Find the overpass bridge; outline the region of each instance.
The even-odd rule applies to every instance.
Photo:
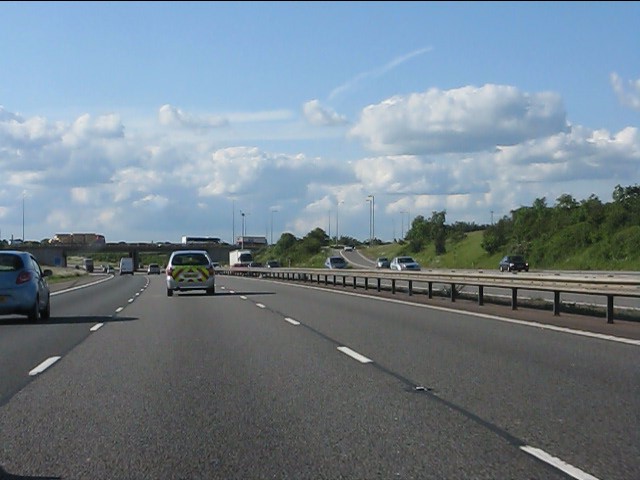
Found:
[[[229,251],[237,249],[237,246],[225,244],[193,245],[184,245],[180,243],[131,243],[121,242],[116,244],[112,243],[88,245],[57,245],[27,244],[7,246],[3,247],[4,250],[19,250],[31,252],[41,264],[50,266],[67,267],[67,257],[72,256],[81,256],[90,258],[97,253],[117,253],[134,259],[134,265],[139,265],[141,253],[169,254],[176,250],[193,249],[206,250],[214,261],[227,264],[229,257]]]

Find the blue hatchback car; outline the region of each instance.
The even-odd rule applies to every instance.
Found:
[[[26,315],[31,323],[50,318],[50,291],[46,277],[52,275],[52,270],[48,269],[43,270],[34,256],[30,253],[21,251],[6,250],[0,252],[0,315]]]

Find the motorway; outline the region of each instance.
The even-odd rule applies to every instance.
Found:
[[[33,326],[20,317],[0,317],[0,479],[541,479],[626,480],[640,478],[640,341],[567,330],[560,331],[506,318],[465,312],[257,278],[219,275],[214,297],[196,291],[167,297],[163,276],[94,276],[96,284],[54,292],[51,320]]]

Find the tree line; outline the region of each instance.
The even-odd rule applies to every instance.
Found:
[[[623,187],[618,184],[612,192],[612,202],[604,203],[594,194],[579,202],[567,193],[557,198],[553,206],[548,206],[545,197],[537,198],[531,206],[522,207],[512,211],[510,216],[505,216],[495,224],[487,227],[483,235],[482,247],[490,254],[503,251],[523,254],[537,265],[559,266],[571,260],[575,264],[582,257],[591,259],[591,263],[606,265],[622,264],[626,261],[637,261],[640,257],[640,185]]]

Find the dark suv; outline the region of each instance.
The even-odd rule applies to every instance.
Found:
[[[515,271],[522,271],[529,272],[529,264],[525,260],[522,255],[507,255],[501,259],[499,265],[499,269],[501,272],[508,271],[508,272]]]

